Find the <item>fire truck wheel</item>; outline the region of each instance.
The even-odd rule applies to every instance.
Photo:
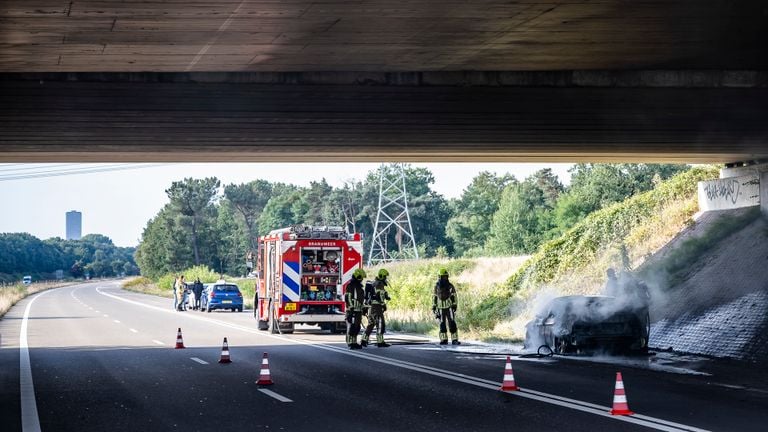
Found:
[[[269,325],[267,320],[259,320],[257,321],[258,329],[262,331],[268,330],[269,326]]]
[[[261,305],[256,301],[255,300],[254,307],[254,317],[257,321],[258,325],[257,324],[258,329],[263,331],[268,329],[269,325],[267,320],[261,320],[260,317],[261,313],[260,308]],[[258,299],[258,296],[256,296],[256,299]]]
[[[274,318],[273,312],[272,308],[270,308],[268,321],[269,323],[269,330],[271,334],[277,334],[279,333],[278,324]]]

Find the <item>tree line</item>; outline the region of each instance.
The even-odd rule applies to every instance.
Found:
[[[87,274],[93,277],[109,277],[121,275],[134,275],[140,272],[134,260],[135,248],[115,246],[110,238],[99,234],[89,234],[78,240],[65,240],[58,237],[42,240],[27,233],[0,233],[0,279],[4,282],[15,282],[23,275],[31,275],[36,279],[55,279],[57,270],[62,270],[63,276],[79,278]]]
[[[512,174],[479,173],[457,199],[447,199],[433,190],[434,176],[427,168],[404,166],[411,222],[420,256],[464,257],[486,255],[509,255],[531,253],[542,243],[561,234],[591,212],[640,192],[649,190],[658,182],[688,168],[684,165],[658,164],[578,164],[571,167],[571,184],[565,187],[550,169],[543,169],[520,181]],[[236,275],[245,273],[245,253],[256,248],[256,239],[272,230],[296,224],[346,226],[350,231],[363,233],[367,254],[378,208],[379,170],[372,170],[363,179],[346,181],[341,187],[332,187],[325,180],[313,181],[306,187],[257,179],[248,183],[222,185],[216,177],[201,179],[186,178],[172,183],[166,191],[169,201],[145,226],[135,257],[143,275],[154,278],[196,265],[206,265],[218,272]],[[388,244],[398,247],[402,237],[393,231],[388,233]],[[385,175],[394,175],[394,165],[384,165]]]

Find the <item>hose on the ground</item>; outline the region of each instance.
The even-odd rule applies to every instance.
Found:
[[[518,356],[521,358],[537,358],[552,357],[555,353],[549,345],[545,344],[538,347],[537,353],[525,354]],[[543,350],[544,348],[544,352],[542,352]]]

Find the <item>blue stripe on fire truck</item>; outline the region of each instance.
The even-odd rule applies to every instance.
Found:
[[[298,301],[300,298],[300,287],[299,264],[298,262],[290,262],[284,261],[283,266],[283,301]]]

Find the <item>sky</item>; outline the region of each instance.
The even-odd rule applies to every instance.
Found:
[[[174,182],[187,177],[200,178],[216,176],[223,185],[245,183],[258,179],[308,186],[310,182],[325,179],[330,185],[338,187],[348,180],[360,180],[380,165],[375,163],[303,163],[299,164],[275,163],[177,163],[173,164],[0,164],[0,202],[6,202],[5,210],[0,213],[0,233],[27,232],[40,239],[55,237],[65,238],[65,212],[72,210],[82,211],[82,234],[102,234],[110,238],[119,246],[135,246],[139,244],[142,232],[147,223],[169,201],[164,191]],[[565,185],[571,180],[568,170],[573,164],[495,163],[414,163],[413,166],[428,168],[435,176],[434,190],[448,198],[457,198],[479,172],[488,171],[500,174],[511,173],[520,181],[541,168],[551,168]],[[63,175],[29,178],[33,175],[55,172]]]

